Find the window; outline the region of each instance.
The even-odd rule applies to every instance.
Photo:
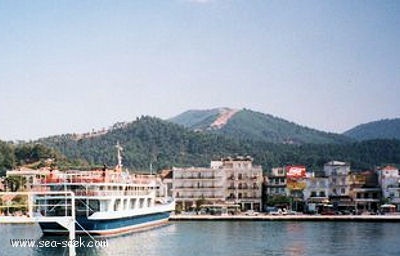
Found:
[[[130,201],[130,207],[128,208],[133,209],[135,208],[136,199],[131,198]]]
[[[341,188],[341,194],[345,194],[346,192],[345,188]]]
[[[318,194],[314,191],[311,192],[311,197],[316,197],[317,195]]]
[[[121,203],[121,199],[116,199],[114,203],[114,211],[118,211]]]

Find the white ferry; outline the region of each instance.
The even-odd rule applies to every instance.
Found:
[[[77,234],[104,235],[112,235],[131,232],[136,230],[140,230],[159,225],[164,224],[168,221],[171,212],[175,211],[175,202],[171,199],[164,197],[157,197],[156,194],[161,184],[160,179],[157,179],[155,175],[132,175],[127,172],[122,172],[121,155],[121,147],[117,144],[118,152],[118,164],[114,170],[104,168],[100,170],[88,171],[72,171],[52,173],[48,175],[36,186],[35,190],[46,191],[72,191],[75,195],[75,212],[76,222],[75,229]],[[62,197],[49,199],[41,197],[36,199],[41,206],[35,214],[43,216],[62,216],[67,209],[63,206],[68,199]],[[56,222],[38,222],[44,234],[68,234],[68,230],[64,228]]]

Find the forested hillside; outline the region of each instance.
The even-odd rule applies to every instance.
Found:
[[[264,142],[291,144],[305,144],[309,143],[320,144],[328,144],[326,143],[337,144],[351,142],[351,139],[342,135],[320,131],[299,125],[271,115],[253,111],[248,109],[238,110],[227,120],[226,124],[216,128],[212,125],[216,120],[230,109],[226,108],[219,109],[203,110],[194,110],[188,111],[168,120],[181,125],[192,130],[208,133],[218,134],[237,139],[237,138]]]
[[[371,122],[364,124],[359,125],[345,132],[344,135],[359,140],[384,139],[400,139],[400,118],[395,119],[388,119],[377,121]]]
[[[42,139],[39,142],[58,149],[64,154],[70,158],[75,159],[84,159],[94,165],[100,165],[105,164],[109,166],[114,166],[117,162],[115,145],[119,142],[123,148],[123,164],[130,169],[143,170],[148,170],[151,162],[155,170],[174,166],[186,166],[190,165],[203,166],[207,166],[210,160],[216,157],[238,153],[239,154],[247,153],[248,147],[241,147],[240,142],[215,135],[205,135],[188,130],[181,126],[167,122],[157,118],[147,117],[142,117],[136,121],[128,124],[124,128],[114,129],[105,135],[77,140],[71,135],[56,136]]]
[[[229,120],[229,122],[217,132],[235,138],[249,139],[267,142],[290,144],[306,144],[310,143],[315,144],[339,144],[352,141],[351,140],[341,135],[330,133],[328,133],[305,127],[270,115],[245,109],[238,112]]]
[[[67,168],[74,165],[85,165],[85,162],[77,160],[69,160],[62,154],[55,149],[46,146],[39,143],[24,143],[16,144],[0,141],[0,176],[4,175],[6,171],[15,168],[19,166],[26,166],[34,169],[39,168],[46,165],[51,167],[58,168]]]
[[[131,170],[149,170],[150,162],[155,170],[177,166],[208,166],[210,160],[224,156],[240,154],[253,156],[256,164],[260,164],[264,167],[264,171],[268,171],[271,167],[292,164],[303,164],[314,170],[320,170],[325,162],[332,160],[349,161],[354,169],[371,169],[376,166],[389,163],[394,164],[400,163],[400,140],[378,140],[341,144],[315,144],[293,145],[268,143],[250,140],[227,138],[220,135],[199,133],[157,118],[149,117],[143,117],[121,128],[113,130],[104,135],[85,139],[75,140],[73,136],[67,135],[58,136],[41,139],[40,142],[55,148],[71,159],[83,159],[93,165],[103,165],[113,166],[117,163],[115,146],[118,141],[123,147],[124,165]]]

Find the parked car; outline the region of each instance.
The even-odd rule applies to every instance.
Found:
[[[288,215],[298,215],[303,213],[291,210],[289,210],[285,213]]]
[[[245,215],[250,216],[258,216],[259,214],[259,213],[253,210],[247,210],[245,213]]]
[[[283,209],[283,210],[279,208],[273,207],[268,207],[267,209],[267,213],[270,215],[286,215],[287,213],[286,209]]]

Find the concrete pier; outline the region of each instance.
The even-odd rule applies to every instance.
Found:
[[[368,222],[400,222],[400,215],[260,215],[256,216],[236,215],[219,216],[215,215],[171,215],[170,220],[173,221],[351,221],[355,222],[359,221]]]

